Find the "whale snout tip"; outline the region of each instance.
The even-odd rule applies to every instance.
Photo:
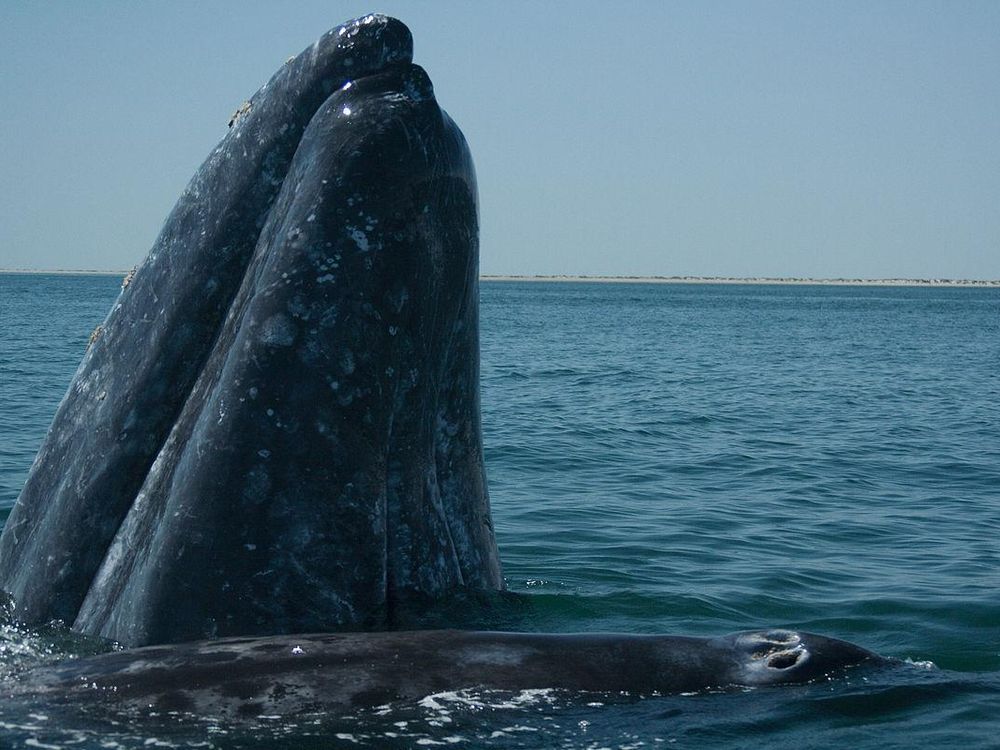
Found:
[[[375,45],[381,48],[384,62],[387,64],[412,61],[413,43],[411,31],[403,22],[391,16],[379,13],[373,13],[356,18],[330,30],[326,36],[331,37],[341,47],[355,47],[361,44]]]

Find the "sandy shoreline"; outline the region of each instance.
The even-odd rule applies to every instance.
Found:
[[[905,279],[901,278],[883,279],[823,279],[780,277],[727,277],[661,276],[649,277],[627,276],[515,276],[481,275],[481,281],[550,282],[618,283],[699,284],[820,285],[857,286],[915,286],[938,287],[1000,287],[1000,280],[942,279]]]
[[[934,287],[1000,287],[1000,280],[950,279],[917,279],[895,278],[880,279],[842,278],[831,279],[783,277],[708,277],[686,276],[587,276],[565,275],[481,275],[481,281],[498,282],[566,282],[589,283],[698,284],[818,285],[851,286],[911,286]],[[90,269],[72,270],[64,269],[46,270],[24,269],[0,269],[0,274],[53,275],[126,276],[129,270],[94,270]]]

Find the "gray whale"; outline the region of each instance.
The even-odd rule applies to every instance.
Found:
[[[537,688],[593,693],[672,694],[718,688],[802,683],[837,675],[849,666],[884,664],[875,654],[844,641],[788,630],[749,631],[716,638],[693,638],[655,635],[515,633],[433,630],[406,632],[354,633],[228,639],[168,646],[156,646],[65,662],[27,674],[17,693],[42,699],[48,704],[105,705],[130,712],[175,711],[231,718],[336,711],[403,701],[412,702],[437,693],[461,689],[518,690]]]
[[[147,257],[96,334],[60,407],[0,539],[0,588],[13,595],[16,619],[29,624],[61,619],[77,630],[132,646],[220,636],[399,626],[399,604],[409,596],[503,588],[482,460],[479,406],[478,307],[478,219],[475,172],[463,135],[437,104],[427,74],[412,62],[411,33],[397,20],[373,14],[334,29],[285,65],[240,110],[229,133],[193,177]]]
[[[503,588],[483,466],[479,408],[477,195],[473,163],[461,132],[436,103],[430,80],[411,60],[410,32],[395,19],[369,15],[333,30],[284,66],[235,116],[230,132],[197,173],[93,341],[61,405],[0,539],[0,587],[15,600],[14,618],[28,624],[60,619],[82,633],[112,639],[127,647],[162,644],[34,669],[10,690],[20,694],[249,715],[368,705],[467,687],[649,693],[808,681],[878,657],[843,641],[779,629],[710,639],[661,636],[520,634],[467,631],[406,631],[410,600]]]

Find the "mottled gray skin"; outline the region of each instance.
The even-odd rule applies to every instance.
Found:
[[[474,169],[462,134],[437,105],[426,73],[411,63],[411,35],[399,21],[372,15],[333,30],[286,65],[254,97],[191,183],[85,356],[0,539],[0,586],[16,600],[15,618],[29,624],[59,617],[80,631],[135,645],[230,635],[271,634],[399,625],[395,605],[412,592],[432,596],[462,588],[502,588],[482,461],[478,392],[478,223]]]
[[[45,700],[85,705],[94,702],[125,710],[186,711],[209,716],[247,717],[333,711],[400,701],[414,701],[436,693],[467,688],[514,690],[551,688],[577,692],[628,693],[634,695],[668,694],[734,686],[760,686],[809,682],[837,674],[846,668],[864,663],[883,664],[887,661],[850,643],[807,633],[775,630],[745,632],[712,639],[653,635],[508,633],[461,631],[431,631],[292,636],[263,639],[235,639],[148,648],[77,660],[25,674],[16,691]]]

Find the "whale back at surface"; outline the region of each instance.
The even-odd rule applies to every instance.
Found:
[[[554,689],[575,693],[627,694],[637,696],[808,682],[838,675],[846,668],[862,664],[879,665],[886,662],[870,652],[843,641],[787,630],[745,632],[719,638],[695,638],[653,635],[504,633],[447,630],[435,631],[330,634],[233,639],[146,648],[73,661],[28,673],[18,692],[58,702],[106,702],[118,709],[195,712],[210,716],[245,717],[340,711],[401,701],[412,702],[437,693],[463,689],[505,690]]]

